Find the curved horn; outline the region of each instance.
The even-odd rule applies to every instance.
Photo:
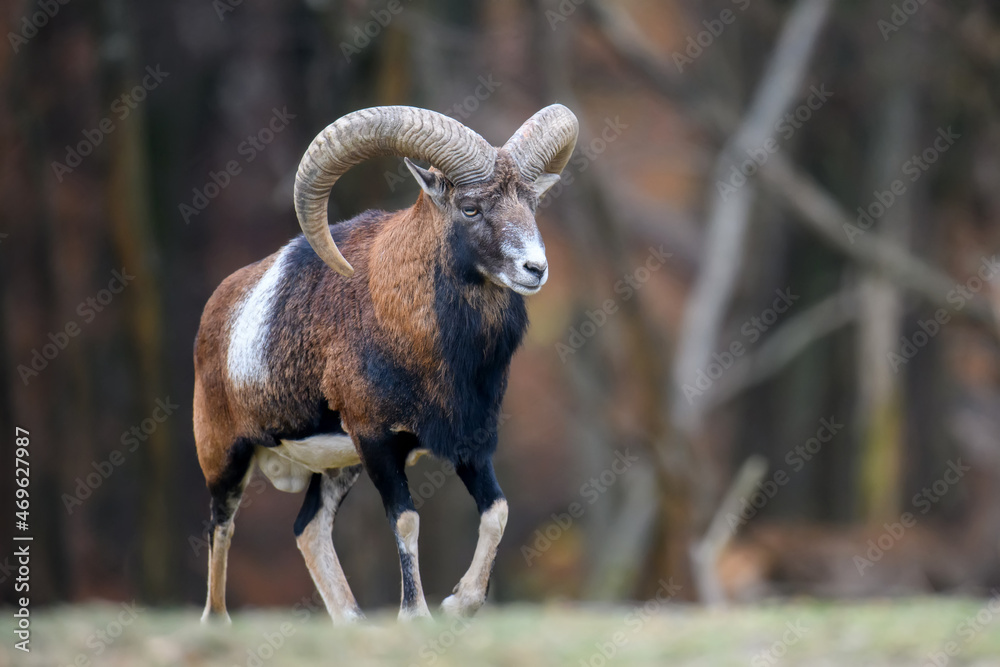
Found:
[[[559,174],[568,162],[576,143],[579,127],[576,116],[566,107],[560,104],[553,104],[542,109],[527,120],[507,142],[503,147],[512,156],[523,178],[533,183],[543,173]]]
[[[308,242],[325,263],[340,274],[350,277],[354,270],[338,249],[329,230],[327,212],[329,194],[335,182],[352,167],[370,158],[387,155],[405,156],[426,161],[437,167],[453,184],[460,185],[483,180],[492,175],[496,159],[496,149],[476,133],[454,119],[428,110],[402,106],[387,106],[363,109],[344,116],[328,126],[315,138],[305,153],[298,168],[294,190],[294,205],[300,225]]]

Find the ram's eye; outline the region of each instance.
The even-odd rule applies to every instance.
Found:
[[[462,213],[467,217],[470,218],[476,217],[480,212],[479,208],[475,206],[463,206],[461,209]]]

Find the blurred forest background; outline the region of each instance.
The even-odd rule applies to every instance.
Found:
[[[449,113],[498,145],[540,107],[558,100],[573,109],[582,123],[576,154],[537,216],[549,253],[551,280],[529,303],[532,326],[513,367],[496,467],[512,508],[492,587],[496,601],[650,598],[672,578],[683,599],[717,602],[779,595],[876,596],[936,591],[982,593],[1000,582],[1000,379],[994,254],[1000,247],[1000,8],[987,0],[868,2],[849,0],[543,0],[468,2],[461,0],[184,0],[161,2],[28,0],[5,3],[0,21],[9,44],[0,50],[0,286],[2,297],[0,416],[6,453],[16,424],[32,431],[33,602],[139,598],[152,603],[201,605],[204,600],[208,501],[191,434],[192,345],[203,305],[228,274],[275,251],[298,231],[290,192],[299,157],[318,130],[347,112],[372,105],[407,104]],[[229,574],[230,607],[294,604],[314,591],[291,532],[302,497],[279,493],[256,477],[239,512]],[[422,518],[421,566],[429,600],[446,596],[472,557],[478,518],[463,485],[426,458],[409,473]],[[337,549],[362,608],[396,605],[399,597],[398,560],[377,494],[365,477],[336,521]],[[408,207],[418,190],[393,159],[357,167],[333,189],[331,220],[367,209]],[[10,560],[0,566],[4,601],[13,599]],[[12,476],[1,476],[0,496],[13,499]]]

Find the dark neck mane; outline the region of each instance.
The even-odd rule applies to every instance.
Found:
[[[492,454],[495,448],[497,420],[506,385],[510,361],[526,330],[527,318],[523,296],[484,279],[475,268],[474,255],[460,228],[456,228],[421,194],[413,208],[392,215],[371,249],[369,265],[370,292],[377,319],[387,335],[383,343],[388,353],[409,373],[429,379],[423,386],[432,405],[421,409],[423,423],[418,426],[423,444],[439,455],[455,460],[470,459]],[[428,258],[433,258],[433,268],[428,266]]]

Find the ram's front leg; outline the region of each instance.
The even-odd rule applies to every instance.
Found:
[[[360,439],[363,462],[373,483],[380,494],[389,520],[395,534],[401,567],[401,606],[398,619],[405,620],[417,617],[431,617],[426,603],[420,578],[418,552],[419,518],[411,498],[405,473],[405,464],[408,450],[399,446],[398,436],[385,439],[372,441]]]
[[[454,590],[453,594],[442,602],[442,611],[451,616],[471,616],[485,603],[490,578],[499,544],[505,528],[508,516],[508,506],[496,479],[491,461],[487,460],[479,465],[456,465],[458,474],[475,500],[480,514],[478,541],[471,565]]]

